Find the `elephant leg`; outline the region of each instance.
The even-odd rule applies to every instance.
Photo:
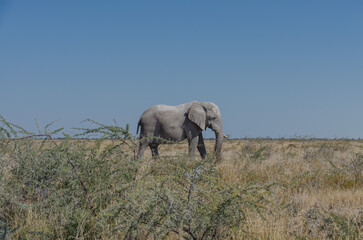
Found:
[[[201,132],[199,135],[198,144],[197,148],[203,160],[204,158],[205,160],[206,154],[206,150],[203,137]]]
[[[197,134],[195,137],[194,135],[191,139],[187,139],[189,140],[189,155],[192,157],[194,157],[195,153],[196,150],[198,145],[199,137]]]
[[[138,149],[137,159],[139,159],[143,157],[144,155],[144,153],[148,145],[148,143],[144,141],[141,141],[139,145],[139,151]]]
[[[152,153],[152,157],[155,158],[157,158],[159,156],[158,149],[158,145],[151,145],[150,148]]]

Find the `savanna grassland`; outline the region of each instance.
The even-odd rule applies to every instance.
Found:
[[[208,158],[204,160],[198,158],[190,160],[187,155],[187,143],[160,145],[160,159],[152,159],[149,150],[142,160],[134,160],[134,147],[127,129],[99,127],[87,132],[102,132],[108,139],[89,140],[70,138],[50,140],[51,133],[25,138],[16,127],[5,122],[2,128],[2,137],[0,141],[0,239],[362,239],[363,221],[363,140],[353,140],[281,139],[277,140],[261,139],[225,140],[223,148],[223,160],[219,163],[212,155],[215,140],[206,140]]]

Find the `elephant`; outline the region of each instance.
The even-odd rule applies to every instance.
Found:
[[[153,157],[157,157],[159,155],[158,150],[158,146],[164,142],[169,141],[178,142],[188,138],[189,152],[190,157],[194,157],[197,148],[203,160],[206,156],[206,151],[202,134],[202,131],[208,127],[214,131],[216,138],[214,153],[219,161],[222,157],[221,153],[223,140],[224,136],[221,115],[220,111],[217,105],[211,102],[204,102],[195,101],[175,106],[161,105],[155,105],[144,111],[139,120],[137,127],[137,135],[141,126],[141,129],[139,138],[140,140],[137,158],[142,158],[147,147],[150,147]]]

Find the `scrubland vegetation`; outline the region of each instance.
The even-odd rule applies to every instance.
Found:
[[[80,136],[87,137],[97,135],[97,139],[77,139],[66,134],[64,139],[52,139],[51,135],[62,133],[62,129],[50,130],[51,124],[35,135],[1,118],[0,129],[0,239],[289,239],[362,239],[363,221],[363,140],[351,140],[282,139],[278,140],[258,139],[226,140],[223,147],[223,161],[217,162],[212,155],[214,140],[206,140],[207,152],[211,155],[206,159],[189,159],[187,155],[187,143],[161,145],[159,159],[152,159],[149,151],[142,160],[134,160],[135,145],[127,127],[107,126],[90,121],[96,127],[89,129],[78,129]]]

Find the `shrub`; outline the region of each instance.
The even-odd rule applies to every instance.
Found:
[[[79,135],[98,134],[98,139],[91,141],[74,140],[65,133],[66,138],[62,140],[52,140],[51,135],[62,130],[49,131],[49,126],[37,134],[31,133],[1,118],[0,137],[0,168],[0,239],[14,238],[25,239],[74,239],[78,238],[93,239],[97,238],[116,239],[156,239],[177,236],[187,239],[205,239],[230,238],[234,236],[235,229],[243,229],[247,214],[252,211],[259,213],[267,202],[266,197],[270,190],[270,186],[226,184],[216,169],[214,159],[192,160],[185,156],[180,156],[173,158],[161,158],[157,160],[135,160],[132,153],[136,148],[128,127],[108,126],[89,120],[97,128],[89,129],[80,129]],[[106,139],[118,139],[111,142]]]

